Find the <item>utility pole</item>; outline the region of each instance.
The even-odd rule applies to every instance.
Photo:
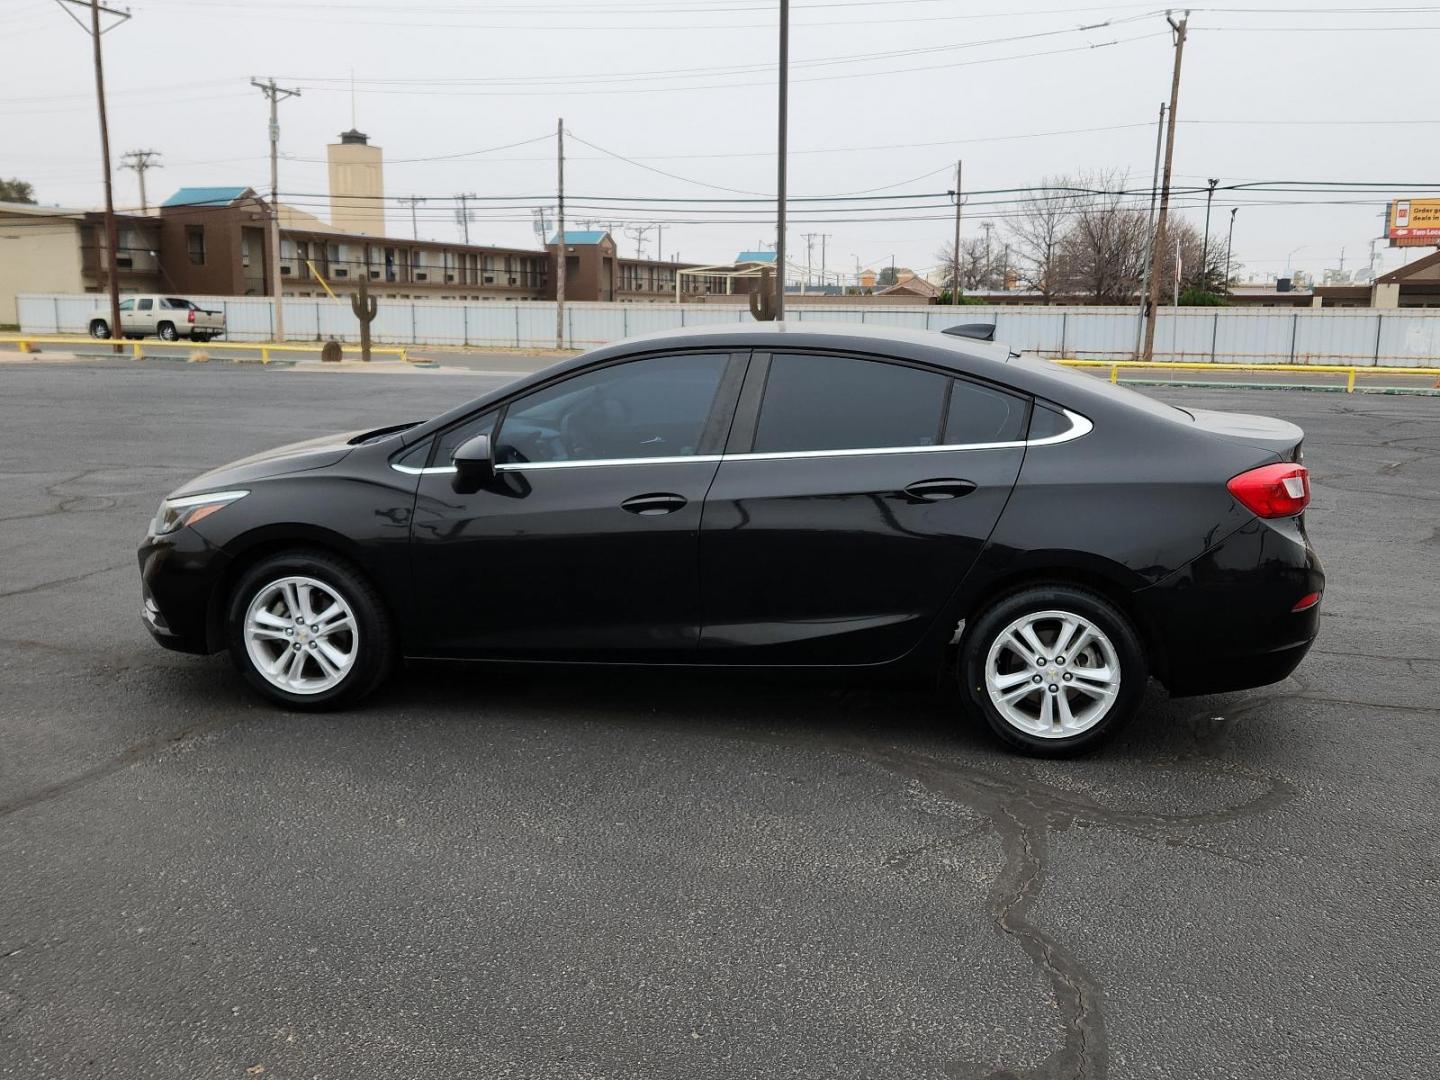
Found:
[[[102,30],[100,24],[101,12],[123,21],[130,19],[130,14],[101,5],[98,0],[61,0],[60,7],[71,19],[91,36],[99,121],[105,202],[104,223],[111,334],[116,343],[112,347],[117,354],[124,348],[119,343],[121,332],[117,255],[118,239],[114,213],[112,170],[109,143],[101,39],[102,34],[115,26],[118,22]],[[88,25],[71,10],[72,6],[88,8],[91,17]]]
[[[564,176],[564,134],[563,117],[557,121],[557,185],[558,252],[556,276],[556,322],[555,329],[556,349],[564,348],[564,314],[567,249],[565,231]]]
[[[820,283],[823,288],[827,283],[827,242],[831,234],[820,234],[821,244],[821,262],[820,266],[821,274],[821,278]]]
[[[657,222],[653,224],[657,234],[657,261],[663,261],[663,235],[664,223]]]
[[[1208,246],[1212,199],[1219,181],[1215,178],[1210,178],[1207,182],[1207,195],[1205,221],[1202,245],[1202,256],[1200,269],[1202,290],[1209,291],[1209,279]]]
[[[991,278],[991,237],[994,226],[992,221],[984,221],[981,226],[985,234],[984,277],[986,288],[994,287]]]
[[[457,212],[457,217],[462,226],[463,242],[468,246],[470,242],[468,225],[470,218],[467,201],[472,198],[478,198],[474,193],[462,193],[455,196],[460,201],[460,208]]]
[[[148,212],[148,204],[145,181],[145,173],[149,168],[164,167],[152,159],[162,156],[155,150],[137,150],[123,154],[121,160],[121,168],[135,171],[137,174],[142,214]]]
[[[780,0],[779,23],[779,45],[777,181],[776,275],[774,285],[774,320],[783,322],[785,315],[786,231],[788,91],[789,24],[789,0]]]
[[[1136,328],[1134,356],[1137,360],[1141,358],[1142,339],[1149,299],[1153,255],[1155,244],[1154,221],[1161,163],[1161,156],[1167,106],[1163,101],[1159,108],[1159,119],[1157,127],[1155,156],[1147,224],[1143,274]]]
[[[398,201],[410,204],[412,215],[412,239],[418,240],[418,224],[416,208],[419,203],[426,201],[423,197],[412,196],[407,198],[403,198]]]
[[[1149,288],[1149,309],[1147,315],[1143,356],[1146,361],[1152,359],[1157,316],[1157,307],[1160,297],[1160,264],[1166,249],[1166,237],[1176,126],[1176,117],[1184,48],[1187,34],[1188,10],[1178,24],[1167,14],[1167,19],[1175,35],[1175,50],[1170,103],[1167,124],[1166,148],[1159,211],[1153,248]]]
[[[806,274],[802,288],[807,287],[813,283],[813,272],[812,265],[813,243],[818,234],[811,233],[801,234],[806,243]]]
[[[958,304],[961,291],[960,278],[960,247],[963,181],[963,160],[957,160],[956,175],[956,187],[952,194],[955,200],[954,238],[953,243],[952,264],[951,303]]]
[[[644,258],[644,247],[646,234],[654,228],[653,224],[638,224],[624,229],[624,233],[636,242],[636,259]]]
[[[278,342],[285,339],[283,315],[283,290],[280,278],[280,240],[278,186],[278,141],[279,137],[278,108],[279,101],[292,96],[300,96],[301,91],[279,88],[273,78],[263,81],[252,78],[251,84],[259,88],[269,101],[270,113],[269,125],[271,198],[270,207],[270,254],[271,288],[274,305],[274,337]]]
[[[1230,281],[1232,270],[1233,237],[1236,217],[1239,207],[1232,207],[1230,214],[1230,220],[1227,240],[1225,274],[1224,284],[1227,298],[1230,292]]]

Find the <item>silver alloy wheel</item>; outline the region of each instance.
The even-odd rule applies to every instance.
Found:
[[[267,583],[256,592],[246,612],[243,631],[247,653],[256,670],[274,686],[291,694],[314,695],[336,687],[349,674],[358,654],[359,634],[354,611],[342,595],[332,586],[308,576],[287,576]]]
[[[986,688],[993,705],[1009,725],[1026,734],[1043,739],[1060,739],[1080,734],[1098,724],[1113,707],[1120,688],[1121,670],[1116,650],[1107,636],[1093,622],[1072,612],[1049,610],[1028,614],[1010,623],[992,642],[985,663]]]

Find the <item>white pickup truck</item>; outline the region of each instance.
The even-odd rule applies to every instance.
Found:
[[[120,302],[121,335],[126,338],[140,338],[153,334],[167,341],[186,339],[202,343],[225,333],[225,315],[221,312],[204,309],[189,299],[159,295],[125,296]],[[88,322],[88,331],[91,336],[100,339],[108,339],[115,333],[110,324],[110,312],[108,306],[93,313]]]

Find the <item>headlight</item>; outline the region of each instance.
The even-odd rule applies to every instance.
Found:
[[[162,502],[152,522],[150,531],[152,535],[163,535],[193,524],[250,493],[244,490],[231,490],[167,499]]]

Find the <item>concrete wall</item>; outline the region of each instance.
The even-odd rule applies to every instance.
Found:
[[[80,238],[81,222],[73,218],[49,217],[26,214],[0,215],[0,324],[17,324],[20,320],[17,313],[17,294],[38,292],[79,293],[85,291]]]

